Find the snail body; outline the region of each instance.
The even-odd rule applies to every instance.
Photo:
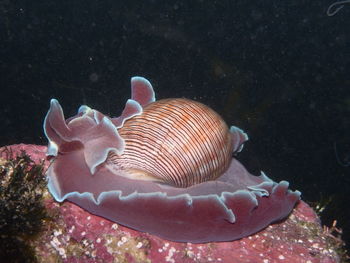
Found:
[[[112,170],[127,177],[136,179],[158,181],[178,187],[187,187],[210,180],[214,180],[226,170],[232,157],[233,146],[231,133],[224,120],[213,110],[204,104],[188,99],[176,98],[156,101],[147,105],[141,114],[128,119],[118,131],[120,135],[125,141],[125,148],[123,154],[119,155],[111,153],[107,161],[107,167]]]
[[[234,126],[228,127],[217,113],[203,104],[187,99],[167,99],[156,101],[153,89],[149,81],[141,77],[132,77],[131,82],[131,98],[127,100],[124,109],[119,117],[110,117],[85,105],[81,106],[75,116],[65,119],[62,108],[57,100],[51,99],[50,108],[44,120],[44,131],[48,141],[47,155],[53,160],[46,173],[48,180],[48,189],[57,202],[68,200],[95,214],[136,230],[147,232],[171,241],[198,243],[235,240],[255,233],[270,224],[285,217],[289,214],[300,197],[300,192],[289,190],[287,181],[274,182],[263,173],[259,176],[251,175],[238,160],[232,157],[232,153],[241,151],[244,143],[249,138],[242,130]]]

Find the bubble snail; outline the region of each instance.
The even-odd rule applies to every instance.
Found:
[[[220,116],[210,108],[198,102],[181,98],[156,100],[153,89],[149,81],[141,77],[132,77],[131,82],[131,99],[128,100],[120,117],[112,118],[84,105],[80,107],[76,115],[65,120],[62,109],[57,100],[53,99],[44,121],[44,132],[49,141],[47,155],[53,157],[47,173],[49,190],[56,201],[68,200],[95,214],[137,230],[147,232],[172,241],[197,243],[234,240],[256,233],[270,224],[287,216],[300,198],[300,191],[289,191],[287,181],[274,182],[263,173],[259,176],[253,176],[231,155],[242,150],[243,144],[248,138],[242,130],[233,126],[229,129]]]

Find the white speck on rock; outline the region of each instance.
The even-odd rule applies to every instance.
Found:
[[[314,248],[319,248],[319,244],[317,243],[315,243],[311,246]]]
[[[74,231],[75,227],[74,225],[67,231],[70,233],[72,233]]]
[[[66,253],[64,248],[58,248],[58,253],[59,251],[60,256],[62,256],[62,258],[66,259],[67,258]]]
[[[120,241],[117,242],[117,246],[119,247],[126,243],[128,241],[127,237],[123,236]]]
[[[118,247],[122,246],[124,243],[122,241],[118,241],[117,244]]]
[[[62,230],[60,228],[59,230],[55,230],[54,233],[55,238],[56,237],[62,234]]]
[[[176,251],[177,250],[173,247],[172,246],[169,250],[168,254],[165,259],[167,263],[168,262],[175,263],[175,260],[173,258],[174,254]]]
[[[54,237],[51,242],[58,246],[61,244],[57,237]]]
[[[136,246],[136,248],[141,248],[143,246],[142,242],[138,242]]]
[[[189,258],[194,258],[195,255],[193,251],[189,250],[188,251],[187,249],[186,254]]]
[[[65,249],[58,246],[61,244],[59,240],[58,241],[57,237],[54,237],[50,242],[51,246],[58,252],[61,257],[65,259],[67,258]]]

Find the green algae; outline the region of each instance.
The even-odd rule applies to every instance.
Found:
[[[44,174],[44,164],[35,164],[27,154],[23,151],[19,154],[15,156],[10,149],[5,148],[1,153],[0,164],[0,258],[6,262],[37,262],[35,254],[35,249],[30,244],[39,234],[43,227],[44,221],[49,219],[43,201],[43,193],[46,186],[46,180]]]

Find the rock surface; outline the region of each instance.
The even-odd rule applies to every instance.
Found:
[[[44,200],[47,209],[53,220],[45,223],[43,230],[37,238],[32,242],[39,262],[153,262],[185,262],[230,262],[241,263],[245,262],[264,263],[282,262],[291,263],[327,263],[340,262],[340,257],[337,252],[340,246],[338,241],[327,228],[322,228],[319,219],[313,210],[305,202],[300,201],[288,218],[270,226],[256,234],[242,239],[230,242],[210,243],[202,244],[178,243],[165,240],[161,238],[127,228],[103,218],[91,214],[70,202],[56,203],[50,195],[46,192]],[[45,158],[46,146],[18,144],[10,147],[14,153],[25,150],[36,163]],[[47,160],[44,165],[50,165]]]

